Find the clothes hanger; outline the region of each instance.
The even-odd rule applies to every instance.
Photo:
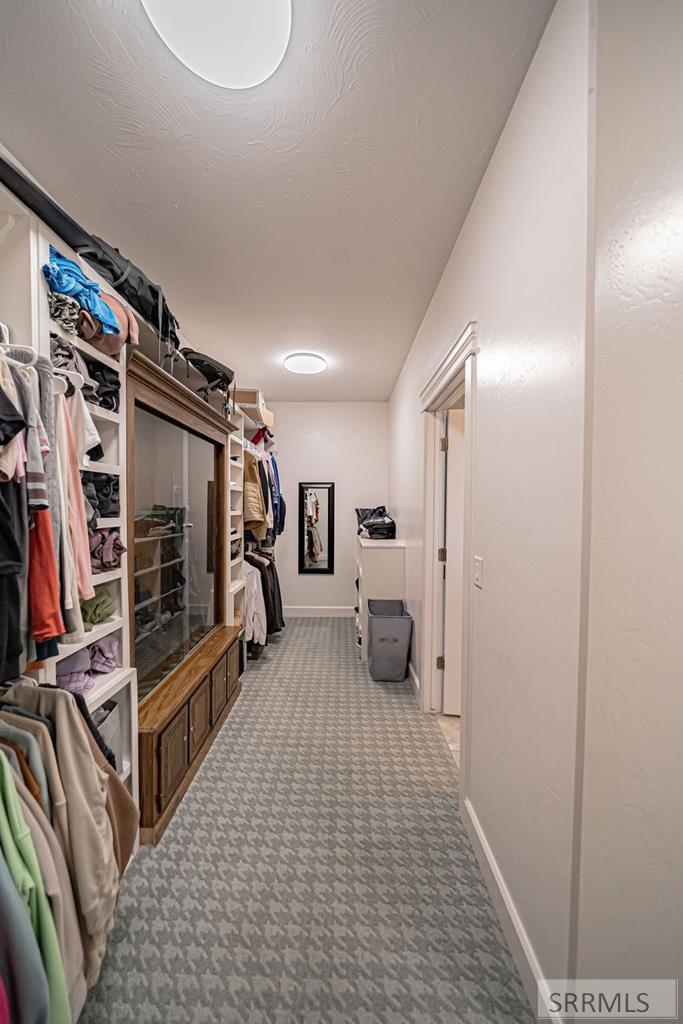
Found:
[[[83,375],[76,371],[72,371],[67,369],[55,367],[54,374],[66,379],[70,383],[72,384],[75,390],[81,390],[85,382]]]
[[[10,359],[14,365],[25,367],[35,365],[37,361],[38,355],[35,349],[30,346],[15,345],[11,344],[9,327],[5,323],[0,321],[0,344],[4,347],[9,349],[9,354],[5,357]],[[11,350],[30,353],[31,357],[29,361],[15,361],[11,359]]]
[[[62,377],[55,376],[53,380],[53,394],[57,395],[62,394],[66,394],[68,390],[68,385],[66,379]]]

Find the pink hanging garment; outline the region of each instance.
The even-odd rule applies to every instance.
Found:
[[[11,1024],[10,1019],[8,1001],[2,978],[0,978],[0,1024]]]
[[[68,479],[67,483],[69,522],[78,591],[81,600],[94,597],[90,556],[90,548],[83,492],[80,475],[77,448],[72,428],[68,406],[63,395],[57,395],[54,404],[59,406],[58,413],[63,418],[67,447],[67,465]]]

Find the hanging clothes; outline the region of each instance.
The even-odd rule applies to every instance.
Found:
[[[39,430],[41,425],[44,431],[41,447],[48,502],[52,527],[52,537],[56,563],[58,584],[61,590],[61,538],[62,528],[60,494],[60,483],[57,459],[57,448],[54,417],[54,371],[52,362],[44,357],[38,357],[35,366],[26,366],[34,391],[34,395],[39,411]],[[16,360],[27,364],[35,357],[32,352],[19,346],[9,346],[6,353]]]
[[[40,805],[48,814],[52,813],[50,797],[45,770],[38,744],[33,735],[24,728],[24,723],[4,710],[0,715],[0,739],[7,741],[17,747],[22,753],[38,788]]]
[[[48,1024],[50,1008],[48,984],[37,939],[24,903],[15,885],[4,855],[0,854],[0,912],[4,925],[0,930],[0,976],[7,999],[11,1024]]]
[[[82,446],[82,439],[77,441],[72,426],[69,406],[64,395],[57,395],[55,401],[57,414],[58,434],[58,444],[65,447],[65,462],[67,477],[67,498],[69,514],[69,524],[78,594],[79,598],[87,599],[94,596],[88,533],[80,474],[80,464],[79,453]]]
[[[252,534],[255,539],[260,540],[265,539],[267,531],[267,512],[263,489],[259,470],[260,462],[252,452],[245,450],[244,455],[243,509],[244,521],[244,529]]]
[[[49,999],[49,1024],[71,1024],[71,1014],[64,970],[54,919],[45,888],[30,830],[23,816],[11,768],[4,754],[0,750],[0,841],[5,859],[16,887],[28,907],[31,923],[37,939],[48,985]]]
[[[260,574],[258,569],[248,562],[244,562],[245,581],[245,638],[247,642],[253,642],[260,645],[265,645],[267,638],[267,624],[266,611]]]
[[[245,554],[245,562],[251,565],[260,572],[266,615],[267,634],[271,635],[280,631],[285,627],[280,590],[279,581],[275,567],[274,560],[261,551],[251,551]]]
[[[0,413],[2,414],[0,437],[6,437],[0,446],[0,482],[7,482],[13,479],[17,469],[20,447],[20,432],[27,426],[19,410],[18,396],[11,368],[4,357],[0,352],[0,391],[3,397]]]
[[[60,775],[67,802],[69,841],[69,863],[81,922],[85,957],[85,973],[87,982],[92,985],[98,977],[108,932],[112,927],[119,885],[119,871],[115,856],[112,826],[106,810],[109,777],[93,760],[88,731],[79,714],[72,695],[58,688],[40,687],[33,680],[21,679],[7,690],[4,699],[53,720],[56,730],[56,752]]]
[[[14,781],[25,821],[30,831],[46,893],[49,899],[57,936],[72,1020],[77,1020],[85,1003],[87,988],[85,980],[83,947],[70,877],[65,858],[49,819],[33,798],[23,783],[15,777]]]

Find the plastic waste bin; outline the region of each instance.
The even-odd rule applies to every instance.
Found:
[[[403,681],[407,676],[413,621],[403,600],[387,600],[369,599],[368,604],[368,666],[372,678],[377,681]]]

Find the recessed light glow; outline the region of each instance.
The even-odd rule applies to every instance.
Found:
[[[175,56],[193,72],[207,81],[224,88],[245,89],[258,85],[270,77],[282,62],[290,39],[292,17],[291,0],[142,0],[142,4],[158,34]]]
[[[294,373],[308,375],[320,373],[327,368],[327,362],[322,356],[312,353],[299,352],[288,355],[284,360],[284,365],[287,370]]]

